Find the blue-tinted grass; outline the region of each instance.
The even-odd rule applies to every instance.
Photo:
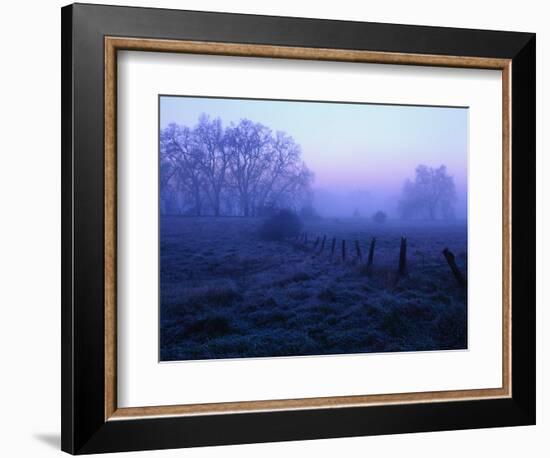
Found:
[[[465,222],[406,223],[389,221],[381,226],[360,218],[338,219],[326,218],[305,223],[304,229],[309,233],[309,249],[290,241],[264,241],[257,235],[261,220],[253,218],[163,217],[161,221],[161,342],[160,355],[162,361],[208,359],[463,349],[467,347],[467,318],[466,293],[459,288],[441,252],[446,246],[455,253],[459,267],[466,274],[467,231]],[[329,258],[330,243],[326,243],[324,255],[315,255],[311,250],[315,237],[325,235],[348,240],[347,263],[341,262],[338,242],[335,259]],[[408,240],[408,277],[398,279],[396,273],[400,238],[403,234]],[[369,272],[364,266],[371,236],[377,237],[374,268]],[[360,241],[363,257],[363,265],[355,259],[354,240]]]

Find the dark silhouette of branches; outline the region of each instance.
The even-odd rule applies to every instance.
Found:
[[[267,126],[245,119],[224,129],[221,119],[212,119],[204,113],[193,128],[171,124],[160,132],[160,178],[161,212],[195,215],[232,216],[258,216],[284,208],[296,210],[310,203],[313,175],[301,158],[301,149],[291,136],[283,132],[273,133]]]
[[[160,149],[161,153],[160,162],[161,180],[161,199],[171,193],[180,193],[191,203],[189,212],[198,215],[202,213],[203,193],[203,176],[201,170],[201,153],[196,144],[195,137],[192,131],[186,127],[171,124],[162,131],[160,137]]]

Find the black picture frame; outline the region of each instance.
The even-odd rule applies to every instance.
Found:
[[[76,454],[324,438],[525,425],[535,424],[536,415],[535,282],[535,106],[535,34],[526,33],[278,17],[79,4],[62,7],[62,387],[62,450]],[[204,41],[437,55],[511,59],[512,225],[512,394],[511,398],[384,405],[228,414],[105,420],[104,227],[104,36]]]

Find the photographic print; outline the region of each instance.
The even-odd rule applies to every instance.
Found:
[[[168,361],[395,352],[456,350],[467,349],[468,107],[453,107],[159,95],[160,361]]]

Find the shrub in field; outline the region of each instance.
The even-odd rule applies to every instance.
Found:
[[[264,221],[260,228],[260,237],[265,240],[274,241],[278,241],[297,236],[300,234],[302,227],[302,222],[298,215],[291,210],[287,209],[282,209]]]
[[[387,218],[387,214],[382,211],[377,211],[373,216],[373,221],[380,224],[385,222]]]
[[[264,217],[268,217],[274,215],[278,210],[278,209],[275,204],[268,203],[257,207],[256,212],[257,216]]]

